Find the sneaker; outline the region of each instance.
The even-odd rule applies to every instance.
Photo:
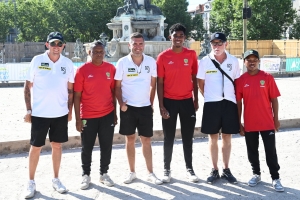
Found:
[[[91,181],[91,177],[90,176],[85,174],[82,178],[82,180],[81,184],[80,189],[84,190],[88,188]]]
[[[164,182],[170,182],[171,178],[171,171],[166,169],[164,171],[164,176],[162,180]]]
[[[126,179],[124,181],[125,184],[129,184],[130,183],[135,179],[137,178],[136,175],[136,173],[134,172],[130,172],[130,173]]]
[[[199,180],[199,178],[195,175],[194,170],[189,168],[188,170],[187,168],[187,174],[186,172],[187,178],[190,180],[188,181],[194,182],[198,182]]]
[[[102,174],[104,175],[100,175],[100,180],[99,181],[105,185],[109,187],[113,186],[114,184],[114,183],[107,174],[107,173]]]
[[[63,193],[67,192],[67,189],[65,187],[58,178],[54,178],[52,181],[52,185],[54,189],[58,192],[62,194]]]
[[[24,196],[25,196],[25,200],[26,199],[32,198],[35,194],[36,190],[36,186],[34,180],[29,180],[27,186]]]
[[[282,185],[280,181],[280,179],[276,179],[272,181],[273,189],[274,187],[275,191],[279,192],[283,192],[284,191],[284,187]]]
[[[212,184],[213,184],[213,182],[220,178],[220,176],[218,170],[217,170],[213,168],[212,169],[210,175],[207,179],[207,183]]]
[[[233,176],[229,168],[227,169],[223,169],[223,174],[222,172],[221,178],[228,180],[228,182],[236,184],[237,183],[237,179]]]
[[[256,186],[260,181],[261,183],[261,176],[256,174],[254,174],[252,178],[249,180],[248,185],[252,187]]]
[[[157,178],[154,173],[150,173],[148,176],[147,180],[157,185],[159,185],[163,183],[163,181]]]

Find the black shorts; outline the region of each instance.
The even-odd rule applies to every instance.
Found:
[[[32,116],[31,119],[31,135],[30,144],[33,146],[40,147],[44,145],[45,145],[45,140],[48,133],[49,133],[49,138],[50,142],[55,142],[60,143],[67,142],[68,140],[68,115],[63,116],[55,118],[48,118],[36,117]]]
[[[213,102],[206,102],[204,103],[202,120],[201,132],[207,134],[214,134],[219,133],[220,129],[222,133],[227,134],[235,134],[239,133],[239,125],[238,114],[237,105],[234,103],[228,100],[221,100],[223,101]]]
[[[141,107],[135,107],[127,105],[128,109],[124,112],[120,110],[120,129],[119,133],[122,135],[131,135],[135,133],[137,128],[139,136],[150,137],[154,136],[153,135],[153,111],[151,106]]]

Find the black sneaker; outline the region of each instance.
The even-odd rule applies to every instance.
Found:
[[[209,177],[207,179],[207,183],[211,184],[216,180],[220,178],[220,176],[218,170],[217,170],[213,168],[212,169],[212,170]]]
[[[223,174],[222,172],[221,178],[228,180],[228,182],[236,184],[237,183],[237,179],[233,176],[229,168],[227,169],[223,169]]]

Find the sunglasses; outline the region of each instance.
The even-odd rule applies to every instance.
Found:
[[[49,43],[51,47],[56,47],[54,46],[62,47],[63,46],[63,42],[60,41],[56,43],[57,42],[52,41],[54,42],[51,42]]]
[[[221,41],[219,42],[211,42],[211,45],[214,46],[221,46],[225,43]]]

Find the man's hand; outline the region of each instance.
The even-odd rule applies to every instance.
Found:
[[[83,124],[82,120],[76,120],[76,130],[81,133],[83,130]]]
[[[126,101],[121,104],[123,105],[120,105],[120,107],[121,111],[126,112],[128,108],[126,102],[127,104],[127,99]]]
[[[198,99],[194,99],[194,102],[193,100],[195,111],[198,111],[199,107]]]
[[[280,123],[279,120],[276,120],[274,119],[275,130],[278,132],[280,127]]]
[[[117,125],[118,123],[118,118],[116,114],[114,114],[114,125]]]
[[[31,123],[31,114],[26,114],[24,117],[24,122],[29,123]]]
[[[69,112],[68,115],[68,121],[69,123],[72,119],[72,113]]]
[[[244,128],[242,124],[240,124],[240,134],[241,136],[245,136],[245,133]]]
[[[166,109],[165,107],[160,107],[160,112],[163,119],[169,119],[170,117],[169,113]]]

